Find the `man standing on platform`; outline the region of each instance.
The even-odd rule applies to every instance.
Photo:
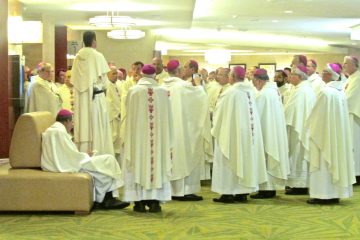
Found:
[[[285,107],[285,115],[287,127],[289,147],[290,172],[287,183],[290,188],[286,190],[285,194],[296,195],[308,194],[308,162],[309,160],[305,150],[309,148],[309,136],[306,132],[305,125],[306,120],[310,114],[316,100],[316,95],[310,84],[307,80],[307,68],[301,65],[293,67],[290,77],[290,83],[294,86],[288,101]]]
[[[220,97],[216,106],[214,114],[214,125],[212,130],[212,134],[215,139],[215,148],[213,170],[212,184],[211,191],[221,194],[221,198],[213,198],[214,202],[230,203],[239,202],[246,202],[248,193],[256,192],[259,188],[259,185],[267,181],[267,176],[261,128],[260,120],[255,101],[254,86],[248,82],[244,82],[245,74],[245,69],[239,66],[237,66],[232,69],[229,80],[232,85]]]
[[[326,204],[339,203],[339,198],[348,198],[352,196],[353,192],[352,184],[356,182],[354,170],[352,134],[350,124],[348,108],[345,95],[342,91],[336,88],[332,83],[340,78],[340,68],[335,64],[328,64],[326,68],[332,78],[322,78],[326,81],[326,85],[322,88],[318,94],[316,103],[307,121],[306,126],[310,136],[309,153],[309,178],[310,182],[309,187],[310,198],[306,203],[313,204]],[[335,68],[338,72],[334,71]]]
[[[90,153],[95,151],[100,154],[109,154],[114,155],[114,151],[113,146],[107,106],[105,94],[106,82],[108,81],[107,74],[110,70],[106,61],[103,55],[95,49],[97,45],[95,32],[91,31],[86,31],[83,35],[83,40],[85,47],[80,50],[76,56],[73,65],[71,82],[74,87],[74,140],[80,151]]]
[[[161,212],[160,201],[167,201],[171,200],[171,187],[170,183],[172,166],[171,159],[172,135],[172,121],[171,110],[168,93],[164,88],[159,87],[155,79],[155,69],[153,65],[147,64],[142,69],[142,77],[135,86],[130,89],[126,101],[126,111],[125,122],[126,126],[124,142],[125,153],[124,154],[124,170],[125,178],[124,201],[135,201],[134,211],[139,212],[146,212],[146,206],[149,206],[149,212]]]
[[[276,196],[276,190],[283,190],[285,187],[285,182],[287,179],[288,174],[290,174],[289,161],[288,152],[289,154],[285,118],[281,96],[275,83],[269,81],[269,78],[265,69],[259,69],[254,72],[253,84],[259,92],[256,98],[256,102],[259,113],[262,131],[266,164],[268,175],[268,182],[260,185],[260,189],[258,193],[249,197],[256,199],[271,198]]]
[[[212,141],[210,132],[211,128],[208,106],[208,100],[204,89],[200,84],[200,78],[195,78],[195,87],[190,82],[179,79],[180,71],[180,63],[176,60],[170,60],[167,66],[170,76],[165,82],[164,86],[169,92],[172,111],[174,131],[173,165],[172,187],[172,195],[174,200],[187,201],[198,201],[204,199],[194,194],[201,190],[200,182],[202,170],[205,172],[205,160],[212,160]],[[208,177],[210,174],[210,169],[208,166]]]
[[[345,72],[349,75],[347,84],[345,87],[345,93],[349,109],[350,117],[351,130],[353,134],[354,152],[355,173],[357,182],[357,184],[360,184],[360,79],[359,62],[357,58],[352,56],[346,56],[344,59],[344,66]]]

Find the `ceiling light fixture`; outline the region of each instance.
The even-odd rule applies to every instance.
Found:
[[[213,50],[209,50],[205,51],[204,56],[206,61],[211,64],[225,64],[231,61],[231,53],[229,50],[215,49],[211,49]]]
[[[284,13],[291,14],[294,12],[291,10],[287,10],[285,11],[284,12]]]
[[[89,24],[97,27],[110,28],[116,27],[125,28],[130,27],[135,25],[134,19],[128,16],[124,16],[114,15],[114,12],[107,12],[107,15],[103,15],[97,16],[94,17],[89,19]]]
[[[112,39],[139,39],[144,37],[145,36],[145,32],[140,30],[133,30],[127,29],[124,29],[120,30],[113,30],[107,33],[107,36]]]

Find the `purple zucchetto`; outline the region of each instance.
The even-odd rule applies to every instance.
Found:
[[[142,73],[145,74],[150,75],[155,74],[156,70],[154,66],[150,64],[145,64],[142,69]]]

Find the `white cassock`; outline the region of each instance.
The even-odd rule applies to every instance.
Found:
[[[289,84],[290,83],[285,83],[284,85],[278,88],[279,91],[281,96],[283,105],[287,105],[286,104],[289,98],[293,85]]]
[[[24,113],[30,112],[29,111],[29,102],[30,94],[32,86],[39,78],[39,76],[37,75],[33,76],[31,76],[29,85],[28,86],[26,91],[25,92],[25,100]]]
[[[353,135],[354,151],[355,173],[356,176],[360,176],[360,72],[359,70],[349,76],[347,86],[345,92],[348,105],[348,108],[350,116],[350,122],[352,130]]]
[[[220,97],[216,106],[214,114],[214,124],[212,132],[216,142],[215,149],[211,190],[220,194],[242,194],[256,192],[261,184],[267,182],[267,176],[261,128],[259,116],[255,101],[255,96],[253,87],[250,83],[240,82],[234,84],[225,91]]]
[[[313,73],[311,76],[310,75],[306,81],[308,81],[315,92],[315,94],[318,94],[321,89],[325,86],[325,84],[322,80],[321,75],[320,77],[317,73]]]
[[[348,109],[346,99],[344,93],[327,84],[318,94],[316,103],[306,123],[306,128],[309,132],[310,137],[309,156],[310,187],[309,192],[311,198],[327,199],[338,198],[348,198],[352,196],[352,184],[356,182],[354,171],[352,135],[350,125]]]
[[[212,81],[206,85],[206,91],[208,96],[209,104],[209,109],[210,113],[214,113],[213,112],[215,108],[216,102],[220,94],[220,93],[222,86],[216,81]]]
[[[127,76],[126,80],[122,82],[121,87],[121,118],[120,135],[121,133],[120,140],[120,145],[123,146],[124,136],[126,129],[125,119],[124,117],[126,114],[126,102],[127,96],[129,89],[137,84],[134,80],[132,76]]]
[[[32,83],[29,89],[28,112],[46,111],[50,112],[55,119],[58,113],[62,106],[62,101],[57,88],[53,83],[38,77],[36,81]]]
[[[63,102],[62,103],[62,108],[65,109],[69,110],[73,112],[74,110],[74,98],[73,87],[69,87],[68,85],[64,84],[59,88],[59,93],[61,97]]]
[[[112,191],[113,197],[118,197],[118,188],[123,186],[122,173],[119,164],[113,156],[107,154],[90,157],[88,154],[78,151],[76,145],[72,142],[71,137],[66,131],[65,127],[61,122],[56,122],[42,134],[42,147],[41,166],[43,170],[53,172],[68,172],[72,173],[81,172],[86,172],[92,175],[94,183],[94,201],[98,202],[102,202],[106,193]]]
[[[99,154],[110,154],[114,155],[114,151],[112,141],[111,129],[108,114],[107,104],[104,90],[106,89],[107,74],[110,70],[104,56],[93,48],[89,47],[83,47],[78,53],[75,58],[72,69],[71,82],[74,86],[74,136],[75,142],[81,152],[87,152],[90,150],[95,151]]]
[[[154,79],[142,77],[136,85],[129,90],[126,101],[127,113],[125,117],[126,129],[124,141],[125,147],[123,167],[125,175],[124,201],[130,201],[153,200],[166,201],[171,200],[171,187],[170,183],[172,166],[171,161],[172,123],[171,108],[167,91],[159,86]]]
[[[342,81],[338,80],[340,81],[332,81],[328,83],[327,82],[327,86],[330,86],[337,89],[337,90],[342,91],[344,92],[344,88],[345,88],[346,81]]]
[[[108,107],[109,119],[112,132],[112,140],[114,148],[114,152],[117,154],[120,154],[121,150],[120,132],[121,118],[121,99],[120,90],[116,82],[114,83],[108,80],[107,84],[107,88],[106,97],[108,105]]]
[[[289,155],[286,124],[282,99],[275,82],[267,82],[256,97],[256,102],[260,118],[263,140],[265,151],[266,164],[268,175],[268,182],[260,185],[260,190],[277,190],[284,189],[285,185],[285,181],[290,173],[289,160],[288,153]]]
[[[156,75],[155,79],[158,83],[159,85],[163,84],[166,79],[170,77],[168,73],[169,72],[166,72],[163,68],[163,71],[159,74]]]
[[[305,80],[300,83],[296,86],[294,86],[288,101],[285,107],[285,115],[287,128],[289,147],[290,174],[288,177],[287,185],[296,188],[304,188],[308,187],[308,157],[305,153],[305,149],[309,149],[309,136],[304,126],[307,119],[311,112],[316,100],[316,95],[309,82]]]
[[[212,161],[213,151],[212,145],[210,116],[208,106],[208,99],[205,91],[202,86],[193,86],[190,82],[184,81],[176,77],[169,77],[162,86],[169,91],[172,111],[172,115],[174,131],[173,165],[173,174],[171,183],[173,196],[182,196],[195,193],[200,191],[201,187],[200,183],[202,169],[204,175],[206,163],[207,164],[210,171],[209,165]]]

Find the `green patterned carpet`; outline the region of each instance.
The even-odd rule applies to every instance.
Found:
[[[173,201],[162,205],[163,213],[147,213],[143,214],[133,212],[132,206],[124,210],[102,211],[93,211],[89,216],[77,216],[65,213],[0,213],[0,239],[127,239],[360,239],[360,187],[354,187],[354,197],[350,200],[342,200],[339,205],[327,206],[315,206],[306,204],[307,196],[285,196],[281,191],[276,198],[269,200],[250,200],[247,204],[240,203],[227,205],[212,202],[212,198],[218,196],[210,191],[210,185],[204,186],[201,194],[206,198],[202,202],[177,202]]]

